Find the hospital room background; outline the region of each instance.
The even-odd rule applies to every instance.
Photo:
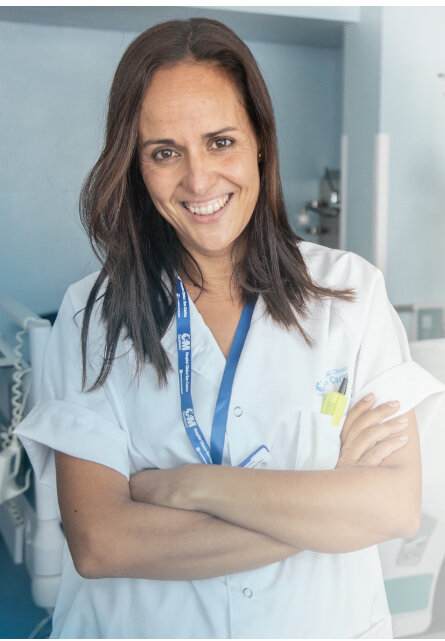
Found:
[[[41,357],[49,329],[68,285],[96,269],[98,265],[78,219],[77,203],[82,181],[97,157],[103,138],[107,93],[115,67],[128,43],[142,30],[162,20],[197,15],[217,18],[236,31],[250,46],[266,78],[276,111],[284,192],[292,229],[308,240],[356,252],[377,265],[385,275],[389,297],[407,329],[414,359],[445,382],[445,7],[389,7],[327,6],[283,7],[252,6],[208,8],[175,7],[0,7],[0,466],[0,638],[48,637],[60,566],[62,537],[55,498],[36,488],[11,434],[11,428],[36,400]],[[423,499],[421,527],[412,539],[392,541],[380,546],[385,583],[396,637],[445,638],[445,406],[438,411],[423,444]]]

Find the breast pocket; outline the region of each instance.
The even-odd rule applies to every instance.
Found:
[[[340,449],[340,437],[343,421],[337,426],[332,425],[332,417],[316,411],[305,410],[301,412],[300,419],[299,434],[296,461],[296,469],[301,470],[320,470],[333,469],[338,461]]]

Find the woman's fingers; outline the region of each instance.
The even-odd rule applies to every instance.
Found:
[[[341,447],[337,467],[360,465],[378,465],[395,450],[401,448],[406,443],[406,439],[400,440],[400,434],[408,425],[407,417],[390,418],[400,407],[399,401],[394,401],[373,407],[375,398],[372,393],[354,405],[349,412],[341,432]]]
[[[358,464],[365,466],[377,466],[392,453],[401,448],[407,443],[408,439],[407,435],[401,435],[381,441],[373,447],[359,460]]]
[[[371,409],[375,398],[374,394],[368,394],[353,406],[349,411],[345,420],[342,430],[342,436],[344,432],[345,437],[356,420],[362,416]]]
[[[373,398],[365,401],[366,397],[360,401],[350,410],[342,430],[341,437],[342,443],[348,439],[354,440],[362,431],[387,419],[397,411],[400,407],[399,401],[391,401],[378,406],[372,409]]]
[[[364,429],[359,433],[351,444],[354,449],[354,458],[358,461],[372,448],[378,443],[395,435],[406,429],[409,420],[405,417],[401,417],[373,425]]]

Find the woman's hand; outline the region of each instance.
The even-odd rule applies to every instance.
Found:
[[[368,395],[351,408],[344,423],[341,434],[341,448],[336,468],[363,466],[378,466],[395,451],[400,449],[407,443],[408,437],[401,433],[408,427],[408,418],[404,416],[385,421],[399,409],[400,403],[396,401],[373,407],[374,395]],[[195,509],[195,499],[204,475],[208,472],[205,465],[197,464],[191,464],[164,470],[145,470],[132,475],[130,482],[130,492],[133,500],[160,506],[191,510]]]
[[[390,419],[399,406],[388,404],[373,408],[374,399],[368,398],[354,406],[347,417],[341,436],[342,445],[337,470],[266,470],[214,465],[192,464],[166,470],[146,470],[133,475],[129,481],[132,500],[168,508],[181,508],[179,512],[200,512],[252,532],[269,537],[296,549],[308,549],[325,553],[350,552],[392,538],[408,538],[418,529],[420,509],[420,455],[414,411],[407,412],[407,424]],[[401,432],[409,436],[409,441],[400,441]]]
[[[408,427],[408,417],[402,416],[390,420],[386,420],[399,409],[400,404],[397,400],[373,408],[374,395],[370,394],[354,405],[348,414],[341,432],[341,446],[339,458],[336,467],[341,468],[355,466],[379,466],[387,457],[407,443],[408,437],[404,434],[400,434]]]
[[[132,500],[160,506],[183,509],[194,509],[190,501],[192,487],[199,487],[199,471],[207,466],[200,464],[187,464],[175,468],[165,469],[150,469],[135,473],[130,478],[130,492]]]

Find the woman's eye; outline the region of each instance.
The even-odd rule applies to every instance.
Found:
[[[156,151],[153,155],[154,160],[159,161],[167,161],[174,157],[178,155],[176,152],[171,149],[163,149]]]
[[[217,150],[225,149],[229,147],[233,144],[233,140],[232,140],[228,138],[219,138],[214,140],[211,146],[212,149],[219,149]]]

